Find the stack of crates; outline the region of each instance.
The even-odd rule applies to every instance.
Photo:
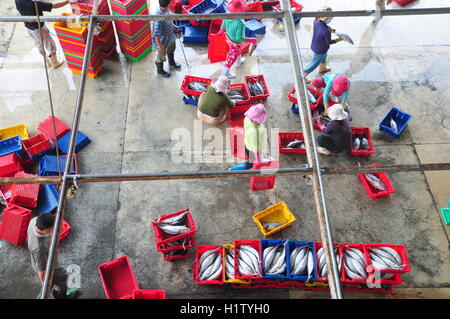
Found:
[[[68,132],[70,131],[70,128],[62,121],[56,117],[52,118],[52,116],[49,116],[48,118],[38,124],[38,130],[42,133],[53,143],[55,142],[63,136]],[[55,135],[53,125],[53,121],[54,121],[56,129],[56,138]]]
[[[32,212],[28,209],[13,205],[9,205],[8,207],[3,210],[2,217],[0,225],[0,239],[6,240],[14,245],[18,246],[22,245],[25,241],[27,236],[27,231],[29,223],[31,219]]]
[[[39,184],[16,184],[12,186],[11,196],[9,200],[10,204],[23,206],[31,208],[35,208],[37,205],[38,198],[40,186]],[[32,174],[28,174],[22,171],[15,173],[14,177],[32,177],[37,176]]]
[[[54,27],[65,56],[69,68],[76,74],[81,74],[83,62],[85,58],[85,51],[87,40],[88,29],[85,25],[79,28],[69,28],[65,21],[55,22]],[[93,41],[91,51],[88,62],[88,77],[92,78],[96,78],[102,69],[104,64],[104,59],[99,42],[97,41]],[[74,16],[71,14],[67,13],[63,13],[62,16]]]
[[[195,246],[195,233],[197,229],[189,209],[188,209],[174,213],[160,216],[159,218],[152,221],[152,225],[154,230],[157,251],[162,252],[164,260],[168,261],[185,258],[189,257],[189,249]],[[186,227],[190,229],[189,231],[175,235],[164,232],[160,227],[161,223],[170,218],[175,218],[180,215],[184,215]]]
[[[151,51],[152,47],[152,35],[149,21],[117,21],[115,24],[118,35],[122,53],[129,59],[135,62],[139,61]],[[113,15],[145,15],[149,14],[148,8],[146,0],[110,0]]]
[[[53,150],[53,146],[50,142],[48,138],[42,133],[40,133],[28,139],[22,141],[24,150],[27,154],[29,158],[31,158],[34,162],[38,162],[45,154],[47,154]]]

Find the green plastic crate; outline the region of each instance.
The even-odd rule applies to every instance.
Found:
[[[442,208],[440,209],[443,220],[446,225],[450,225],[450,209],[448,208]]]

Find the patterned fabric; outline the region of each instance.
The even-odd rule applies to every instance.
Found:
[[[162,20],[160,21],[154,21],[153,24],[153,37],[154,41],[153,42],[156,49],[158,48],[158,44],[156,40],[155,41],[155,37],[160,37],[160,41],[162,45],[166,48],[173,42],[175,42],[176,38],[172,21],[166,20]],[[160,9],[159,8],[156,14],[159,15],[169,14],[169,11],[164,12]]]
[[[36,47],[41,54],[44,54],[44,46],[49,56],[55,53],[56,53],[57,49],[55,41],[54,41],[49,32],[49,31],[45,25],[41,29],[42,30],[43,44],[41,41],[41,36],[39,30],[39,29],[33,30],[27,29],[28,32],[34,41]]]
[[[226,63],[223,65],[226,67],[230,68],[241,54],[241,44],[232,42],[227,36],[226,39],[228,46],[228,50],[227,54]]]

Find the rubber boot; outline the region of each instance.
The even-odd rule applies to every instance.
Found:
[[[228,169],[230,170],[243,170],[250,169],[252,167],[251,164],[247,163],[243,163],[239,164],[231,168]]]
[[[174,59],[174,54],[172,53],[173,54],[168,54],[168,57],[169,65],[175,67],[173,68],[180,69],[181,67],[181,65],[176,63]]]
[[[170,77],[170,74],[168,72],[164,71],[163,66],[163,62],[155,62],[155,63],[157,67],[157,73],[162,76],[166,78]]]
[[[323,63],[319,65],[319,73],[323,74],[324,73],[330,72],[331,70],[331,68],[327,67],[325,63]]]
[[[49,57],[51,61],[51,63],[54,69],[56,69],[60,67],[64,62],[64,60],[58,60],[57,55],[58,54],[54,53],[53,54],[49,56]]]
[[[236,75],[231,73],[230,72],[230,68],[228,67],[223,66],[222,75],[226,76],[228,79],[232,79],[236,77]]]
[[[245,58],[240,55],[237,60],[236,63],[237,61],[237,67],[241,67],[241,65],[245,62]]]

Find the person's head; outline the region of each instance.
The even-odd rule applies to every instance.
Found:
[[[162,11],[167,11],[170,4],[171,0],[159,0],[159,5]]]
[[[327,24],[328,24],[332,21],[333,17],[318,17],[318,19],[319,19]],[[328,12],[332,11],[331,7],[326,6],[324,7],[320,10],[318,11],[321,12]]]
[[[36,223],[36,227],[39,232],[43,234],[52,234],[55,221],[54,215],[50,214],[42,214],[37,217]]]
[[[212,84],[212,86],[217,93],[223,93],[225,94],[229,92],[230,91],[229,84],[230,86],[230,81],[226,76],[222,75]]]
[[[232,0],[227,6],[227,8],[228,12],[233,13],[246,12],[247,10],[247,3],[243,0]]]
[[[350,86],[350,82],[346,76],[344,75],[339,75],[334,79],[331,91],[332,94],[336,96],[340,96],[349,90]]]
[[[328,108],[328,112],[327,112],[330,119],[336,121],[341,121],[348,117],[348,113],[346,112],[341,104],[334,104]]]
[[[254,123],[258,125],[262,124],[266,121],[267,117],[267,112],[264,105],[262,104],[257,104],[252,106],[246,111],[244,115]]]

